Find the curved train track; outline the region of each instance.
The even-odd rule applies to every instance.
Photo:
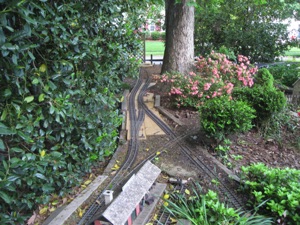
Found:
[[[140,168],[148,160],[152,160],[157,156],[155,152],[147,157],[147,158],[140,162],[133,169],[132,166],[135,162],[139,148],[139,131],[145,117],[145,114],[153,120],[169,137],[170,141],[160,148],[162,149],[172,145],[177,144],[181,150],[196,167],[205,175],[211,179],[217,180],[220,184],[217,188],[221,195],[227,198],[228,202],[230,202],[232,207],[238,209],[243,207],[235,193],[230,190],[214,171],[214,170],[204,163],[200,156],[196,154],[183,144],[182,144],[181,140],[189,134],[185,134],[177,136],[174,131],[153,113],[145,104],[143,100],[143,97],[150,83],[149,75],[147,79],[139,78],[136,83],[130,94],[128,104],[130,123],[130,139],[128,143],[128,149],[127,154],[122,165],[116,174],[111,180],[104,190],[107,189],[115,191],[120,189],[123,182]],[[93,224],[93,221],[99,218],[101,209],[105,208],[103,190],[96,198],[86,211],[82,218],[77,224],[80,225]],[[168,224],[169,216],[164,212],[161,217],[159,224]]]

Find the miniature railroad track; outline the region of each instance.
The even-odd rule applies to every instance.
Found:
[[[139,145],[138,137],[140,128],[144,120],[146,114],[169,136],[170,140],[163,148],[174,144],[178,144],[185,155],[205,174],[211,178],[219,181],[220,185],[218,188],[220,193],[227,197],[235,209],[243,208],[238,199],[226,186],[218,177],[211,168],[206,165],[201,158],[196,155],[189,149],[179,142],[183,138],[189,133],[178,136],[160,119],[147,107],[143,101],[143,96],[148,87],[150,82],[149,78],[145,81],[139,78],[131,92],[129,99],[129,103],[130,133],[130,137],[127,154],[123,163],[120,168],[105,189],[114,190],[120,188],[120,184],[128,177],[129,177],[139,169],[148,160],[152,160],[158,155],[155,153],[151,154],[145,159],[137,164],[134,169],[131,168],[136,159],[138,153]],[[78,224],[79,225],[93,224],[93,220],[100,218],[99,212],[105,207],[103,191],[96,198],[89,208],[88,208]],[[169,216],[167,216],[167,212],[163,212],[159,224],[169,224]],[[136,107],[136,99],[137,97],[138,107]]]
[[[137,115],[135,103],[137,94],[142,84],[142,80],[138,78],[138,80],[133,88],[129,97],[129,107],[130,129],[130,137],[127,154],[123,163],[116,174],[111,180],[105,189],[113,190],[113,191],[117,189],[118,185],[124,180],[124,177],[127,177],[128,173],[136,158],[138,151],[139,146],[138,143],[138,133],[145,116],[144,110],[138,110],[138,115]],[[103,209],[105,206],[103,191],[99,194],[95,200],[87,210],[81,219],[77,224],[80,225],[93,224],[94,219],[98,219],[96,218],[100,215],[96,214]],[[140,163],[140,168],[146,161],[146,160]],[[147,158],[155,157],[151,155]]]
[[[204,163],[200,156],[201,155],[197,155],[187,147],[182,144],[183,143],[178,143],[179,147],[180,147],[182,152],[195,164],[195,166],[207,176],[211,179],[214,179],[218,181],[220,185],[217,188],[220,194],[228,200],[230,206],[234,207],[236,209],[242,209],[244,206],[240,203],[240,199],[236,196],[236,194],[229,189],[214,171],[214,170]],[[176,140],[176,135],[174,131],[172,130],[160,119],[150,110],[147,107],[142,100],[143,99],[139,99],[139,102],[145,111],[146,114],[173,140]],[[149,77],[146,83],[145,81],[145,85],[149,85],[150,79],[149,81]]]
[[[159,211],[157,217],[157,221],[156,219],[153,223],[153,225],[170,225],[172,221],[171,220],[171,215],[166,209],[162,207]],[[178,192],[182,194],[184,194],[184,186],[181,182],[180,184],[177,184],[174,188],[174,192]]]

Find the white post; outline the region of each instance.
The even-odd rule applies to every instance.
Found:
[[[113,199],[113,191],[111,190],[105,190],[103,194],[104,194],[105,201],[105,205],[106,205],[110,204]]]

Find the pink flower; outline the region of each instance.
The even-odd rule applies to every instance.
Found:
[[[211,85],[211,83],[205,83],[204,86],[204,90],[206,91],[210,89]]]

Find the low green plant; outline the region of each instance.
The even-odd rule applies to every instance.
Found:
[[[162,37],[161,36],[160,32],[156,31],[152,31],[154,32],[151,32],[151,36],[152,40],[158,40]]]
[[[233,94],[233,98],[248,102],[256,111],[256,120],[257,124],[261,125],[265,122],[269,120],[272,116],[282,111],[287,103],[286,98],[283,92],[275,88],[274,83],[274,79],[267,69],[261,69],[255,77],[256,81],[252,88],[238,88],[234,89]]]
[[[284,64],[279,64],[271,66],[268,69],[273,76],[276,82],[282,85],[289,87],[293,87],[293,85],[300,77],[300,63],[282,63]]]
[[[241,192],[249,194],[250,198],[249,202],[251,207],[255,207],[265,201],[269,201],[260,210],[261,213],[276,218],[285,218],[285,224],[299,224],[300,218],[299,206],[300,204],[300,170],[288,168],[270,168],[262,163],[258,163],[247,167],[242,167],[241,178],[242,179],[241,186]]]
[[[203,104],[199,111],[200,113],[200,121],[201,127],[206,134],[211,137],[217,140],[223,140],[229,134],[240,132],[248,131],[253,127],[252,123],[252,119],[255,118],[255,110],[249,106],[246,102],[229,100],[228,96],[224,96],[219,98],[214,98],[206,101],[204,105]]]
[[[235,160],[237,161],[243,159],[243,156],[241,155],[237,155],[231,154],[230,156]]]
[[[185,194],[175,193],[171,195],[170,199],[166,200],[167,204],[166,209],[170,214],[176,218],[181,219],[185,219],[189,220],[192,224],[197,225],[217,225],[222,224],[227,225],[231,224],[248,225],[264,225],[271,224],[271,219],[261,216],[254,214],[248,213],[244,213],[238,210],[229,207],[225,204],[220,202],[220,201],[216,192],[210,190],[205,194],[203,193],[200,185],[196,183],[193,187],[192,195],[186,194],[190,192],[185,192]]]
[[[229,49],[223,45],[223,46],[220,47],[218,51],[218,52],[226,55],[229,60],[236,61],[236,57],[233,50]]]

